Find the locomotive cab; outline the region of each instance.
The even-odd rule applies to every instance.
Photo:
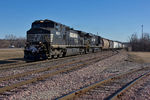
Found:
[[[24,58],[28,60],[28,59],[33,60],[45,59],[49,58],[53,58],[62,57],[66,55],[67,49],[66,51],[67,46],[74,45],[79,41],[75,38],[69,38],[69,34],[73,34],[70,36],[75,36],[76,33],[67,26],[55,22],[50,20],[39,20],[34,22],[33,21],[31,29],[27,31],[27,44],[24,51]],[[70,44],[71,43],[73,44]]]

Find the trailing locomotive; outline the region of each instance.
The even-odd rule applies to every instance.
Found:
[[[27,40],[24,52],[24,58],[26,59],[35,60],[53,58],[62,57],[68,55],[82,54],[86,53],[99,51],[103,49],[112,49],[114,48],[113,44],[114,42],[110,40],[102,38],[102,37],[90,33],[82,32],[84,31],[74,30],[74,29],[62,24],[49,20],[38,20],[34,22],[33,22],[30,30],[27,31]],[[119,47],[114,46],[116,47],[115,48],[121,48],[122,43],[121,45],[116,45]],[[115,42],[117,43],[119,44],[119,42]]]

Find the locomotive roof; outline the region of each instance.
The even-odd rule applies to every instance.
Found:
[[[32,23],[39,23],[48,22],[52,22],[57,23],[55,22],[54,21],[45,19],[46,20],[36,20]]]
[[[62,25],[66,27],[68,27],[71,29],[74,29],[72,28],[71,28],[68,26],[57,22],[50,20],[46,19],[44,20],[36,20],[32,23],[41,23],[48,22],[52,22],[57,24]]]
[[[47,32],[51,30],[48,28],[32,28],[26,32],[28,33],[26,34],[32,34],[36,31],[41,30],[47,31]],[[37,32],[36,34],[38,34]]]

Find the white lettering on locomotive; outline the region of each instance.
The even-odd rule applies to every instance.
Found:
[[[60,31],[59,33],[57,30],[56,35],[60,35]]]
[[[51,35],[50,38],[50,42],[53,42],[53,34],[49,34]]]
[[[78,34],[70,32],[70,37],[74,38],[78,38]]]

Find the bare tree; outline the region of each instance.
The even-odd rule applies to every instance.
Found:
[[[20,48],[24,47],[26,40],[26,38],[20,37],[16,39],[16,41],[15,46]]]
[[[0,42],[1,46],[0,44],[0,48],[7,48],[13,45],[18,48],[24,47],[26,40],[26,38],[22,37],[18,37],[12,34],[8,34],[10,35],[6,35],[5,38],[6,39],[1,39]]]
[[[7,35],[5,37],[6,41],[7,39],[10,43],[10,47],[12,44],[13,46],[16,39],[17,39],[15,35],[11,34]]]
[[[136,51],[138,47],[138,37],[136,33],[135,33],[131,35],[130,40],[130,44],[132,48],[133,51]]]
[[[150,49],[149,44],[150,46],[150,37],[148,33],[143,33],[141,39],[140,37],[140,41],[141,51],[149,51]]]
[[[130,38],[130,45],[132,46],[132,50],[135,51],[150,51],[150,37],[149,33],[143,33],[139,39],[137,36],[137,34],[132,34]]]
[[[7,34],[9,35],[5,35],[5,39],[8,40],[16,40],[16,36],[12,34]]]
[[[8,40],[0,39],[0,48],[8,48],[10,44]]]

